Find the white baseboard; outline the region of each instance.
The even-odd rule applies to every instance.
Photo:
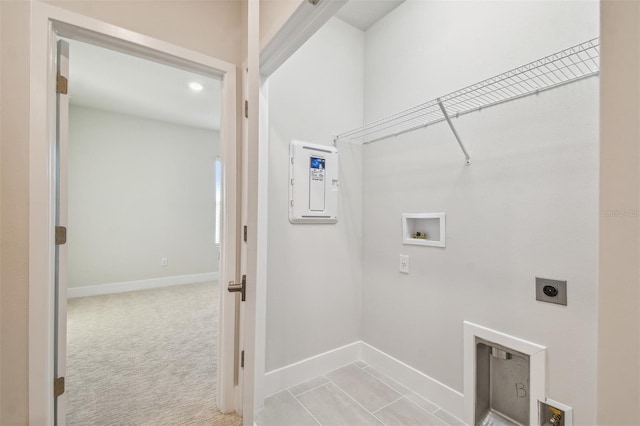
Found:
[[[149,289],[170,286],[192,284],[203,282],[219,280],[219,272],[211,272],[209,273],[193,274],[132,281],[112,283],[91,286],[79,287],[72,287],[67,289],[67,298],[74,298],[109,294]]]
[[[357,361],[361,359],[361,342],[358,341],[326,352],[269,372],[265,373],[265,394],[268,396],[328,372]]]
[[[266,395],[271,395],[345,365],[361,360],[405,386],[460,419],[464,419],[464,401],[463,394],[447,386],[423,373],[362,341],[358,341],[269,372],[265,374]]]
[[[462,393],[453,389],[395,358],[364,342],[361,342],[361,346],[362,360],[374,368],[383,373],[425,398],[431,401],[439,407],[460,419],[464,419],[464,398]]]
[[[266,395],[271,395],[328,372],[357,361],[363,361],[416,393],[432,402],[460,419],[464,419],[464,398],[462,394],[446,385],[364,342],[358,341],[297,362],[269,372],[265,374],[265,387]]]

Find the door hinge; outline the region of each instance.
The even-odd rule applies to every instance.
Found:
[[[54,379],[54,398],[56,398],[62,395],[65,391],[65,379],[64,377],[61,377]]]
[[[66,243],[67,239],[67,231],[66,227],[62,226],[56,226],[55,229],[55,244],[58,245],[62,245]]]
[[[60,94],[68,94],[68,79],[61,75],[59,73],[56,77],[56,92]]]
[[[243,228],[243,238],[244,242],[247,242],[247,238],[248,230],[246,224]]]
[[[249,116],[249,107],[248,100],[245,100],[244,103],[244,114],[245,118],[248,118]]]
[[[244,365],[245,353],[243,349],[241,352],[241,358],[240,367],[243,368],[244,368]]]

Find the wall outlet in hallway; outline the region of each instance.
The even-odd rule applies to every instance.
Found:
[[[167,267],[168,265],[168,258],[161,258],[160,266],[163,267]]]
[[[407,255],[401,255],[403,254],[399,255],[399,271],[402,273],[409,274],[409,256]]]

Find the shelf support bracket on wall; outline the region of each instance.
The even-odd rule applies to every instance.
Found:
[[[437,101],[440,108],[443,114],[443,115],[451,129],[459,145],[465,156],[466,161],[466,165],[471,165],[471,160],[470,156],[456,130],[443,104],[440,98],[438,98]]]

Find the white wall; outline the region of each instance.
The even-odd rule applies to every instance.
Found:
[[[340,169],[341,189],[339,197],[338,223],[334,225],[293,225],[288,222],[288,204],[289,142],[294,139],[330,145],[334,133],[362,124],[364,33],[336,19],[332,19],[269,78],[269,110],[270,117],[268,261],[266,372],[358,340],[361,334],[361,172],[361,150],[353,146],[340,146]]]
[[[408,0],[366,31],[365,120],[373,120],[416,105],[527,63],[599,35],[598,20],[598,3],[594,1],[550,1],[538,0],[516,1],[434,1]]]
[[[468,167],[446,123],[364,147],[363,248],[363,340],[455,389],[463,391],[463,319],[547,346],[547,396],[575,407],[574,424],[595,424],[596,393],[596,301],[598,228],[598,78],[591,79],[454,120],[460,134],[471,152],[473,164]],[[365,70],[365,122],[428,100],[598,35],[598,3],[590,2],[409,2],[401,5],[366,33]],[[447,248],[402,246],[400,217],[402,212],[447,212]],[[536,302],[534,276],[568,280],[568,307]],[[398,273],[398,254],[410,255],[411,274]]]
[[[69,288],[218,271],[218,257],[215,245],[215,160],[219,153],[219,132],[77,106],[70,108],[69,163]],[[168,258],[168,267],[161,267],[160,258]]]

